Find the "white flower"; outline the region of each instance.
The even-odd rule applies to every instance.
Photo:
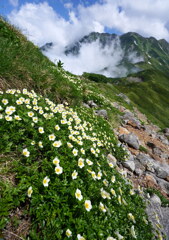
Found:
[[[32,197],[31,196],[33,192],[32,187],[31,185],[28,189],[28,192],[27,190],[28,197]]]
[[[103,189],[101,189],[101,195],[103,199],[107,199],[105,198],[110,199],[111,199],[110,194]]]
[[[31,156],[30,155],[30,153],[26,147],[25,150],[24,148],[22,154],[27,157]]]
[[[8,100],[6,99],[2,99],[2,103],[5,105],[9,104],[8,103]]]
[[[106,212],[107,211],[105,207],[102,202],[100,202],[99,207],[101,211]]]
[[[115,232],[115,233],[117,236],[119,240],[125,239],[124,238],[124,237],[118,233],[120,232],[118,231]]]
[[[44,132],[44,128],[43,127],[39,127],[38,129],[39,133],[43,134]]]
[[[81,168],[85,167],[84,166],[84,159],[80,158],[78,160],[78,166]]]
[[[18,120],[23,120],[19,117],[21,116],[15,115],[14,114],[14,119],[20,121]]]
[[[79,234],[78,233],[77,238],[79,240],[86,240],[84,237]]]
[[[130,195],[134,195],[135,193],[133,189],[130,189]]]
[[[93,165],[93,162],[88,159],[86,159],[87,164],[89,165]]]
[[[12,121],[12,116],[6,115],[5,117],[6,121]]]
[[[102,172],[100,170],[97,175],[97,179],[100,180],[102,176]]]
[[[42,141],[38,141],[40,142],[38,144],[40,148],[43,148],[43,144]]]
[[[54,134],[51,134],[48,136],[50,141],[54,141],[56,137],[55,136]]]
[[[60,161],[56,156],[53,160],[53,164],[58,165],[59,165]]]
[[[105,186],[108,186],[109,183],[108,182],[105,178],[103,181],[103,182]]]
[[[67,146],[70,148],[74,147],[73,146],[70,142],[67,142]]]
[[[91,172],[92,177],[95,181],[97,177],[95,172],[93,171],[91,171]]]
[[[107,240],[116,240],[116,239],[112,237],[108,237]]]
[[[111,178],[111,182],[114,183],[116,179],[115,180],[115,176],[112,176]]]
[[[120,194],[118,197],[118,201],[121,206],[122,203]]]
[[[63,168],[58,165],[58,166],[55,167],[55,172],[57,175],[62,174],[63,170]]]
[[[38,117],[34,117],[32,118],[33,122],[37,123],[38,121]]]
[[[62,144],[60,140],[56,141],[52,144],[55,148],[56,147],[59,148]]]
[[[116,193],[114,189],[112,188],[109,190],[111,191],[112,195],[116,196]]]
[[[67,229],[66,231],[66,235],[68,238],[72,236],[72,231],[71,233],[70,229]]]
[[[137,238],[136,235],[135,230],[133,225],[130,230],[131,232],[132,237],[136,239]]]
[[[135,218],[132,214],[133,213],[129,213],[128,216],[129,219],[133,221],[133,223],[136,223]]]
[[[28,116],[31,117],[35,116],[33,115],[35,114],[31,111],[32,112],[28,112]]]
[[[90,200],[86,200],[84,205],[85,205],[86,210],[89,211],[92,209],[92,205]]]
[[[73,153],[74,156],[77,156],[78,154],[78,150],[77,149],[73,149],[72,153]]]
[[[5,110],[5,113],[8,115],[12,115],[16,110],[16,108],[12,106],[8,106]]]
[[[50,180],[47,176],[43,179],[43,183],[44,187],[48,187],[48,184]]]
[[[80,190],[78,189],[76,189],[75,196],[80,202],[83,198],[83,197]]]
[[[58,132],[60,129],[59,125],[55,125],[55,128]]]
[[[75,169],[72,174],[72,179],[76,179],[78,175],[78,173]]]

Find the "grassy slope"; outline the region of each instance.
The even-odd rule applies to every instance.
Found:
[[[126,185],[123,179],[116,170],[112,170],[118,180],[114,186],[114,190],[121,195],[120,187],[124,193],[123,197],[128,203],[128,209],[124,203],[120,206],[120,199],[114,199],[111,204],[107,203],[110,208],[113,202],[113,213],[116,220],[111,223],[109,213],[106,222],[98,207],[99,201],[103,201],[106,205],[106,200],[100,198],[100,187],[105,187],[102,182],[93,181],[87,169],[91,167],[84,166],[87,172],[80,172],[76,165],[77,161],[76,156],[72,156],[72,151],[66,147],[69,133],[68,129],[63,125],[60,132],[55,131],[56,137],[60,139],[65,147],[60,150],[56,150],[52,147],[47,134],[52,134],[55,124],[59,123],[64,114],[67,115],[69,110],[64,109],[62,117],[58,113],[56,118],[44,117],[34,110],[34,114],[39,118],[38,122],[33,123],[31,118],[27,116],[30,110],[22,105],[16,105],[16,99],[26,96],[19,93],[11,94],[1,94],[1,118],[0,130],[1,134],[0,155],[0,227],[2,230],[6,226],[4,233],[8,240],[14,237],[10,232],[14,233],[21,237],[27,236],[29,232],[30,239],[52,239],[55,233],[55,239],[67,239],[65,233],[67,228],[71,228],[74,238],[78,233],[85,236],[88,239],[104,239],[111,234],[115,237],[114,231],[119,229],[120,233],[126,235],[128,239],[132,239],[130,229],[132,226],[132,221],[128,221],[127,213],[131,212],[135,215],[136,221],[141,222],[135,229],[140,240],[145,238],[145,230],[151,227],[145,224],[143,219],[144,213],[144,204],[138,195],[129,195],[130,185]],[[99,172],[99,169],[104,169],[105,173],[104,177],[110,180],[112,168],[108,169],[107,163],[104,155],[110,152],[119,160],[123,160],[125,157],[123,149],[119,147],[115,139],[110,125],[104,119],[93,116],[93,110],[81,108],[80,103],[91,99],[97,102],[100,108],[106,108],[108,112],[111,124],[115,125],[118,121],[116,117],[118,113],[116,109],[112,107],[112,101],[118,100],[115,94],[119,91],[112,85],[110,86],[105,83],[96,83],[73,75],[58,68],[45,57],[41,53],[38,48],[31,43],[14,28],[2,20],[0,20],[0,89],[5,90],[9,88],[24,89],[22,88],[32,89],[43,96],[38,99],[38,106],[41,105],[42,109],[46,112],[45,104],[51,104],[43,97],[47,97],[55,102],[60,103],[66,101],[75,108],[83,122],[89,121],[90,128],[85,129],[92,135],[94,130],[96,136],[103,136],[102,142],[104,145],[99,154],[99,159],[103,158],[97,168],[98,158],[91,154],[90,149],[93,145],[88,140],[84,142],[83,148],[85,149],[88,158],[94,162],[94,168],[90,169]],[[90,197],[92,201],[94,212],[88,214],[84,209],[83,204],[75,204],[74,197],[74,193],[77,188],[81,188],[86,200]],[[16,114],[21,117],[22,121],[6,121],[4,117],[5,106],[2,102],[4,98],[8,99],[11,105],[16,107]],[[55,182],[56,174],[54,173],[51,161],[56,156],[60,158],[65,174]],[[72,171],[77,168],[79,172],[79,181],[70,183],[70,178]],[[42,184],[42,179],[46,176],[50,177],[50,188],[44,188]],[[30,157],[25,158],[22,153],[24,148],[28,148],[30,153]],[[28,198],[27,191],[31,185],[33,189],[32,198]],[[40,126],[44,126],[45,132],[43,136],[37,131]],[[81,151],[81,147],[77,143],[73,143],[74,147]],[[59,193],[60,197],[54,194],[58,191],[58,187],[64,190]],[[137,205],[138,210],[137,214],[134,213],[135,205]],[[40,147],[39,140],[43,142],[43,148]],[[100,217],[98,218],[93,218],[93,213]],[[151,239],[151,231],[148,237],[146,234],[147,239]],[[109,225],[107,231],[101,232]],[[78,127],[78,120],[77,123],[72,127]],[[72,189],[68,191],[70,184]],[[62,209],[60,213],[57,209]],[[26,230],[20,232],[22,228]],[[100,229],[99,233],[95,229]],[[61,203],[62,208],[58,207]]]
[[[160,126],[161,128],[168,127],[169,125],[168,118],[169,120],[169,97],[168,99],[169,93],[169,83],[168,76],[163,73],[163,72],[155,70],[145,70],[145,71],[132,75],[135,76],[142,78],[144,81],[140,83],[127,83],[125,78],[120,85],[119,83],[118,85],[118,89],[128,95],[129,97],[143,113],[145,113],[151,121]]]

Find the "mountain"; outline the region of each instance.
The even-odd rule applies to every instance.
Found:
[[[137,72],[146,69],[155,69],[169,73],[169,44],[165,39],[157,40],[153,37],[145,38],[140,35],[136,33],[130,32],[119,36],[115,34],[103,33],[92,32],[78,41],[70,45],[65,47],[65,56],[72,56],[77,57],[81,54],[81,49],[85,46],[89,46],[93,43],[97,42],[100,47],[100,51],[108,48],[110,51],[106,51],[107,57],[112,57],[112,63],[114,57],[118,57],[114,54],[118,51],[120,53],[120,57],[117,65],[119,69],[125,69],[125,71],[120,71],[116,72],[115,77],[123,77],[130,73]],[[113,67],[110,62],[110,65],[106,65],[104,69],[99,69],[96,73],[104,74],[105,70],[109,70],[111,77],[111,71],[113,71]],[[52,43],[47,43],[40,49],[45,52],[52,48],[55,45]]]
[[[161,129],[151,123],[151,106],[146,109],[148,116],[144,115],[137,109],[141,103],[155,97],[161,96],[152,103],[159,112],[158,123],[166,127],[163,116],[165,108],[167,86],[166,77],[162,71],[149,69],[124,78],[110,78],[97,74],[87,73],[80,77],[64,70],[61,63],[56,65],[43,55],[38,47],[31,43],[15,28],[0,18],[0,143],[0,238],[8,240],[23,239],[39,240],[44,239],[85,239],[101,240],[123,238],[127,240],[138,239],[152,240],[153,238],[168,239],[168,222],[169,171],[168,166],[168,128]],[[128,93],[129,89],[141,89],[142,97],[138,103],[121,92],[121,88]],[[157,210],[155,220],[154,215],[155,208]],[[146,94],[146,86],[150,88]],[[159,94],[163,89],[163,96]]]

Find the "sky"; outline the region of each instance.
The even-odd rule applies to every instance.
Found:
[[[9,20],[13,24],[17,26],[27,37],[31,41],[38,46],[41,46],[48,42],[53,42],[55,45],[54,50],[47,55],[51,60],[64,58],[63,53],[65,46],[69,45],[73,43],[93,31],[98,32],[106,32],[120,34],[128,32],[136,32],[145,37],[149,37],[152,36],[158,39],[164,38],[169,42],[169,0],[0,0],[0,14]],[[91,56],[90,51],[97,55],[94,49],[87,51],[84,45],[86,52]],[[79,61],[84,62],[88,59],[81,57]],[[94,47],[100,51],[100,47],[97,43]],[[75,66],[78,62],[71,58],[70,60],[75,62]],[[84,55],[84,49],[82,49],[81,55]],[[102,54],[100,58],[104,55]]]

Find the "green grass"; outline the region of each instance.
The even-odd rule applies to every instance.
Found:
[[[0,215],[0,228],[3,230],[8,223],[12,224],[16,229],[19,224],[19,218],[9,218],[10,211],[15,211],[17,208],[24,209],[25,214],[31,219],[31,223],[28,235],[24,237],[34,240],[42,239],[46,240],[53,239],[68,239],[66,234],[69,228],[72,234],[72,238],[76,239],[80,234],[84,239],[103,240],[109,237],[116,237],[118,233],[123,236],[127,240],[132,240],[136,235],[138,240],[147,239],[152,239],[151,227],[150,223],[146,224],[145,221],[146,216],[144,203],[141,197],[133,191],[133,187],[116,168],[115,164],[109,163],[106,158],[107,153],[111,153],[119,160],[124,160],[126,156],[123,148],[119,147],[117,141],[106,120],[95,116],[87,110],[81,108],[76,111],[66,106],[60,104],[56,105],[48,99],[38,95],[33,92],[28,92],[25,88],[22,92],[15,90],[10,90],[0,94],[1,109],[0,118],[0,129],[1,137],[0,154],[2,154],[0,175],[2,179],[0,186],[0,204],[1,208]],[[14,173],[14,181],[7,180],[7,176],[13,175]],[[80,190],[82,197],[76,196],[76,192]],[[49,182],[46,186],[44,180],[49,178]],[[71,177],[73,172],[77,173],[75,178]],[[86,201],[92,204],[89,206],[85,205]]]

